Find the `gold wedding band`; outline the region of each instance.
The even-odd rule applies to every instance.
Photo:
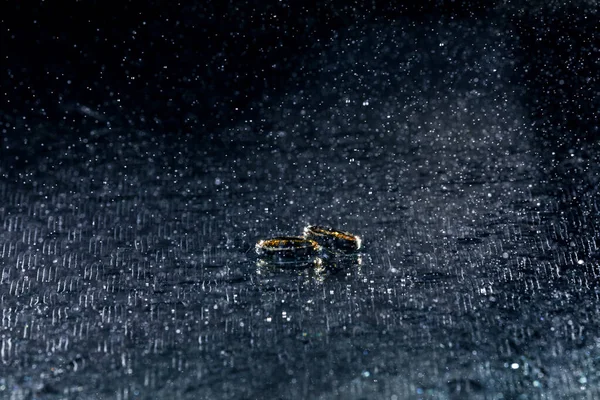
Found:
[[[360,249],[362,242],[360,237],[347,232],[336,230],[328,227],[316,226],[308,226],[304,228],[304,238],[314,241],[321,246],[334,252],[351,253]]]
[[[301,259],[317,255],[321,249],[320,245],[315,241],[301,237],[289,236],[283,236],[259,241],[256,245],[256,253],[262,257],[271,257],[281,259]]]

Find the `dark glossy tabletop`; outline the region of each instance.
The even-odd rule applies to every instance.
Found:
[[[445,10],[436,4],[393,11],[382,5],[351,11],[341,3],[308,10],[293,2],[253,11],[248,4],[237,11],[206,6],[165,8],[153,2],[146,10],[123,6],[122,14],[81,5],[61,17],[46,8],[11,10],[16,18],[2,22],[3,59],[0,167],[0,399],[575,399],[600,397],[600,150],[596,10],[591,2],[579,1],[577,10],[533,3],[525,8],[475,2]],[[258,262],[254,249],[256,241],[278,235],[299,235],[307,224],[324,224],[360,235],[364,244],[355,258],[318,268],[282,268]]]

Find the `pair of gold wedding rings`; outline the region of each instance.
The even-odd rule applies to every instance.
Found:
[[[347,232],[341,231],[327,227],[312,225],[304,228],[303,236],[283,236],[259,241],[256,245],[256,251],[259,256],[283,261],[304,260],[317,256],[325,252],[336,255],[343,255],[355,253],[361,248],[362,242],[360,237]]]

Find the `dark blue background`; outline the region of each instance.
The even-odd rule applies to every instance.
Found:
[[[147,3],[12,3],[3,7],[1,36],[0,237],[0,399],[248,398],[439,399],[580,398],[598,396],[600,376],[599,288],[600,264],[597,9],[586,0],[570,4],[429,1],[421,5],[391,6],[383,2],[335,2],[307,6],[303,2]],[[258,265],[252,249],[257,240],[279,234],[298,234],[307,223],[329,224],[361,235],[366,245],[358,258],[321,269],[283,269]]]

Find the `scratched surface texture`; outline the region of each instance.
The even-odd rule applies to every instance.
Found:
[[[571,399],[600,398],[600,220],[598,124],[591,87],[597,79],[589,69],[599,52],[592,45],[570,52],[571,61],[549,45],[537,57],[531,48],[542,35],[498,16],[498,24],[464,15],[462,19],[418,20],[397,17],[394,21],[347,25],[305,51],[277,90],[266,89],[243,106],[247,113],[222,125],[176,133],[137,128],[111,113],[97,114],[92,104],[74,102],[35,124],[5,106],[0,169],[0,399]],[[298,234],[307,222],[330,225],[359,234],[365,243],[360,256],[333,268],[281,269],[259,266],[252,250],[256,240],[279,234]],[[559,70],[561,62],[587,62],[587,70]],[[148,107],[141,101],[139,109],[118,111],[135,119]]]

